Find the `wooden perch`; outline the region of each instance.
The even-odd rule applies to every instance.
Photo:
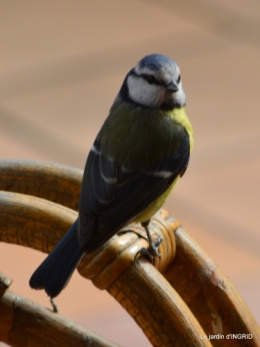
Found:
[[[214,263],[182,229],[177,221],[162,210],[152,219],[151,228],[154,238],[159,234],[164,238],[160,250],[162,257],[153,267],[146,259],[141,258],[134,262],[134,256],[139,249],[147,245],[142,229],[137,226],[129,226],[113,237],[95,253],[84,257],[78,267],[80,274],[84,277],[92,280],[98,288],[107,290],[128,312],[142,329],[153,345],[161,347],[168,346],[184,347],[188,346],[255,347],[260,346],[260,334],[258,325],[236,290]],[[71,196],[71,201],[66,198],[66,205],[75,208],[81,181],[82,172],[53,164],[36,163],[34,172],[32,162],[10,162],[4,161],[4,170],[0,170],[5,180],[5,188],[11,191],[24,192],[35,195],[39,192],[42,199],[21,194],[2,192],[0,196],[0,241],[14,243],[37,249],[48,253],[72,224],[77,216],[75,212],[61,205],[65,196]],[[253,339],[222,339],[210,341],[202,337],[211,334],[251,334]],[[21,175],[25,180],[18,180]],[[43,199],[55,201],[51,202]]]
[[[7,290],[0,302],[0,340],[12,346],[19,347],[31,346],[34,347],[74,347],[87,347],[119,347],[119,345],[109,341],[92,332],[88,331],[83,327],[66,318],[54,313],[43,307]],[[0,277],[0,287],[4,278]]]

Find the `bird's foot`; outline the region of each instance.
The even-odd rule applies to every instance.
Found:
[[[154,265],[154,258],[157,257],[160,259],[161,257],[161,255],[158,250],[160,245],[162,241],[162,237],[160,236],[159,236],[156,241],[151,243],[148,248],[141,248],[136,254],[134,260],[135,260],[140,256],[146,256]]]

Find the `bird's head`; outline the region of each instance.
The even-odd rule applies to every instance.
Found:
[[[118,97],[122,100],[126,100],[141,106],[149,108],[167,110],[171,110],[175,108],[179,108],[185,106],[185,95],[182,87],[182,83],[180,75],[180,70],[177,64],[173,60],[163,55],[153,54],[145,57],[128,73],[120,90]]]

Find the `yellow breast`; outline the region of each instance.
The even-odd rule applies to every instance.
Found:
[[[134,222],[144,222],[149,220],[163,205],[180,178],[180,176],[177,176],[177,177],[163,194],[146,208],[142,213],[135,218]],[[182,125],[186,130],[188,134],[189,138],[190,146],[190,150],[192,150],[193,146],[193,130],[190,122],[187,116],[185,111],[185,107],[184,107],[180,109],[176,109],[172,111],[168,112],[168,116],[176,122]]]

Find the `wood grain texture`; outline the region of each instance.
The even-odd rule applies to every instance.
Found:
[[[153,346],[179,346],[211,346],[210,341],[199,338],[205,334],[205,333],[194,316],[174,289],[169,284],[148,261],[144,259],[140,259],[111,284],[108,291],[128,312],[135,320],[140,327],[141,327]]]
[[[17,193],[2,192],[0,194],[0,217],[1,221],[0,228],[0,235],[1,241],[30,247],[46,253],[50,252],[75,220],[77,217],[77,213],[72,210],[58,204],[46,200],[31,196]]]
[[[106,243],[99,251],[92,255],[85,256],[79,266],[80,272],[84,277],[91,278],[94,284],[107,289],[121,304],[125,308],[133,312],[132,308],[136,307],[139,313],[138,323],[154,346],[189,346],[191,342],[195,346],[210,346],[209,342],[198,337],[198,331],[202,334],[204,333],[193,314],[188,310],[186,305],[174,290],[152,265],[140,259],[134,262],[135,253],[148,243],[142,236],[138,237],[138,228],[136,232],[126,231],[120,236],[116,236]],[[51,250],[57,241],[52,234],[58,234],[60,238],[75,219],[75,212],[63,206],[38,198],[16,193],[0,192],[0,205],[2,224],[0,231],[0,237],[2,241],[14,243],[44,251]],[[124,251],[128,252],[129,248],[135,251],[130,251],[131,256],[127,261],[123,261],[124,267],[116,262],[118,255],[117,249],[123,246],[122,259],[126,259],[124,255]],[[159,214],[155,235],[159,233],[158,224],[162,226],[166,223]],[[151,301],[147,302],[138,294],[143,293],[149,293]],[[167,263],[163,258],[167,256],[168,244],[162,252],[163,265]],[[174,238],[173,232],[168,224],[163,233],[170,232]],[[135,283],[135,290],[129,290],[129,283]],[[134,270],[138,263],[143,264],[138,271]],[[151,309],[150,304],[153,304],[153,314],[146,315]],[[86,267],[92,269],[92,273],[88,271],[84,273]],[[158,298],[154,301],[151,296],[156,294]],[[131,307],[123,305],[127,302],[131,303]],[[175,225],[174,219],[170,218],[170,222]],[[135,243],[140,237],[141,243]],[[150,229],[153,233],[153,222]],[[154,313],[158,313],[159,321]],[[170,263],[172,256],[173,252],[171,252]],[[185,331],[185,338],[182,337]],[[124,241],[120,242],[123,237]]]
[[[62,346],[67,347],[118,347],[120,346],[90,331],[68,319],[22,297],[9,291],[7,291],[0,301],[0,340],[14,347],[58,347]]]
[[[81,170],[58,164],[39,161],[23,160],[1,160],[0,165],[0,190],[25,194],[35,196],[54,202],[61,204],[72,209],[77,210],[81,183],[83,171]]]
[[[151,227],[154,239],[159,233],[164,238],[160,250],[163,259],[156,260],[154,267],[143,257],[134,262],[134,256],[140,248],[147,245],[142,228],[131,225],[113,237],[95,253],[84,257],[77,268],[83,277],[91,279],[98,288],[105,289],[121,304],[136,321],[154,346],[242,346],[255,347],[260,346],[259,327],[245,304],[233,286],[207,255],[182,229],[179,223],[162,209],[152,220]],[[74,211],[53,202],[27,195],[1,192],[0,197],[0,217],[2,222],[0,228],[0,237],[1,241],[19,244],[46,252],[50,251],[74,221],[77,215]],[[68,183],[64,184],[59,175],[52,183],[44,176],[55,171],[55,166],[36,163],[35,172],[31,162],[27,171],[27,163],[19,163],[17,171],[15,162],[10,164],[12,175],[8,173],[8,166],[5,161],[5,168],[0,173],[4,173],[5,187],[12,191],[17,190],[54,200],[62,205],[64,196],[71,196],[80,189],[81,171],[58,166]],[[253,339],[240,339],[209,340],[201,337],[221,333],[225,334],[252,334]],[[21,166],[28,177],[23,184],[13,185],[14,177],[19,176]],[[40,190],[32,188],[31,182],[39,180],[43,182]],[[53,199],[52,190],[60,192]],[[70,207],[75,206],[75,201]]]
[[[163,275],[176,290],[196,317],[205,331],[207,336],[224,336],[224,339],[211,339],[212,346],[221,347],[260,347],[260,330],[258,324],[239,294],[229,279],[223,273],[214,262],[201,248],[182,228],[178,228],[175,232],[177,248],[176,255],[172,263]],[[233,334],[241,337],[240,338],[231,338]],[[241,338],[242,334],[246,335],[246,338]]]

